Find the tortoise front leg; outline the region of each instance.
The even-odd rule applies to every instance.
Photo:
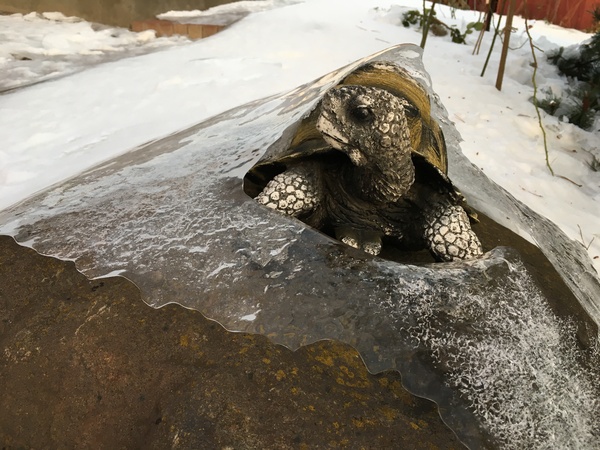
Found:
[[[482,246],[478,238],[471,228],[469,219],[464,209],[460,206],[439,204],[427,218],[424,233],[424,237],[430,250],[437,259],[444,261],[451,261],[457,259],[470,259],[475,258],[483,254]]]
[[[314,170],[309,167],[294,167],[274,177],[256,198],[257,202],[271,208],[292,216],[297,217],[310,213],[319,205],[322,194],[322,188],[316,175]]]

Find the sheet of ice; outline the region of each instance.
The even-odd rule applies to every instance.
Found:
[[[435,399],[450,412],[445,417],[465,442],[474,444],[490,439],[521,448],[591,448],[598,447],[596,373],[579,365],[579,357],[593,361],[596,356],[574,352],[573,327],[549,313],[515,255],[498,250],[474,267],[417,270],[359,258],[301,224],[262,214],[240,191],[240,181],[247,168],[316,97],[338,74],[282,97],[244,107],[114,160],[136,147],[198,123],[241,104],[291,89],[355,60],[399,42],[419,42],[418,31],[397,26],[402,11],[422,8],[421,0],[354,2],[335,0],[312,0],[254,13],[214,37],[160,52],[99,65],[74,75],[0,96],[0,209],[5,209],[2,231],[43,252],[74,260],[89,277],[120,273],[136,281],[157,305],[172,298],[197,299],[199,308],[231,329],[273,333],[274,339],[292,347],[328,337],[355,344],[373,370],[395,367],[425,383],[411,388]],[[517,20],[502,93],[493,89],[500,48],[494,50],[486,76],[479,76],[491,37],[485,37],[480,55],[471,56],[472,46],[461,46],[433,36],[428,40],[425,62],[441,100],[465,140],[461,150],[481,171],[529,207],[514,202],[455,152],[451,155],[451,174],[473,205],[539,245],[592,315],[597,318],[598,282],[583,246],[561,236],[552,221],[572,240],[584,242],[597,271],[600,267],[600,176],[587,166],[593,157],[599,158],[598,131],[587,132],[545,115],[555,172],[571,180],[550,176],[545,167],[535,112],[531,104],[531,56],[524,42],[523,21]],[[35,48],[40,60],[18,62],[29,67],[58,57],[44,54],[44,43],[21,17],[3,24],[1,33],[22,48]],[[6,207],[52,185],[74,176],[104,160],[109,163],[36,198],[37,222],[19,222]],[[542,49],[579,42],[590,35],[535,22],[531,31]],[[78,47],[60,43],[103,38],[102,49],[113,45],[115,37],[98,33],[64,31],[62,41],[50,39],[53,49]],[[564,82],[539,54],[538,85],[562,88]],[[462,28],[478,15],[439,7],[439,17]],[[29,82],[48,73],[37,69],[17,76]],[[465,279],[475,283],[467,295],[453,283]],[[127,54],[136,51],[139,38],[117,29],[116,35],[134,37]],[[77,64],[88,65],[89,55],[70,54]],[[445,131],[450,140],[459,138],[445,122]],[[352,296],[357,285],[364,286],[360,299]],[[474,414],[478,417],[478,429],[468,428]],[[51,19],[43,24],[63,27],[61,20]],[[51,72],[72,70],[54,63]],[[243,125],[232,140],[232,124]],[[315,286],[313,270],[324,275]],[[419,361],[422,354],[432,355],[433,361]],[[236,298],[237,303],[223,304],[222,298]],[[181,190],[172,190],[173,181],[181,182]],[[282,301],[292,293],[297,302]],[[204,185],[218,179],[210,191]],[[412,317],[419,326],[403,322]],[[504,368],[490,374],[488,367]]]
[[[156,307],[172,301],[198,310],[232,330],[264,333],[277,342],[293,348],[321,339],[338,339],[357,347],[371,371],[395,368],[402,372],[403,382],[414,393],[437,401],[444,419],[469,447],[536,448],[593,448],[598,445],[598,359],[596,340],[585,350],[579,348],[575,332],[577,324],[556,316],[514,252],[498,247],[482,259],[468,263],[440,264],[424,267],[396,264],[357,252],[294,220],[284,217],[250,200],[241,189],[244,174],[265,152],[287,147],[299,118],[308,113],[327,88],[338,81],[361,61],[290,92],[238,107],[186,130],[110,161],[0,213],[0,232],[10,234],[45,254],[74,260],[78,268],[91,277],[119,271],[138,285],[147,300]],[[534,239],[560,248],[545,247],[546,254],[556,253],[562,264],[557,267],[567,277],[589,275],[570,285],[580,300],[589,306],[600,294],[600,284],[582,250],[564,237],[558,229],[507,194],[461,157],[457,134],[440,103],[434,103],[433,114],[440,120],[448,145],[453,179],[469,188],[485,213],[493,206]],[[429,80],[421,65],[417,46],[400,46],[375,57],[400,62],[428,86]]]
[[[187,127],[240,104],[293,88],[354,60],[400,42],[420,42],[419,31],[398,26],[402,12],[423,7],[419,0],[352,2],[337,0],[311,0],[296,4],[284,1],[254,2],[262,8],[278,7],[253,14],[213,37],[155,54],[106,64],[63,79],[4,95],[0,102],[0,140],[0,209],[23,199],[37,191],[147,142]],[[453,44],[447,38],[430,37],[424,59],[442,100],[465,140],[462,152],[495,181],[538,213],[550,218],[572,239],[584,243],[596,268],[600,272],[600,174],[588,168],[594,157],[599,158],[598,131],[586,132],[545,115],[550,144],[550,156],[556,172],[578,184],[548,174],[543,158],[542,142],[533,107],[528,100],[532,93],[530,55],[521,18],[517,20],[502,93],[493,88],[500,47],[495,49],[485,78],[478,77],[492,36],[486,35],[479,55],[471,55],[475,35],[468,35],[469,46]],[[62,41],[89,41],[88,49],[113,47],[126,48],[129,55],[137,48],[140,37],[123,30],[80,32],[66,25],[90,29],[91,24],[48,20],[0,16],[5,48],[29,48],[43,60],[18,62],[26,66],[51,63],[53,58],[44,55],[43,35],[63,36]],[[537,45],[544,49],[581,42],[591,35],[538,22],[529,22]],[[438,6],[438,17],[461,28],[480,17],[477,13],[461,11]],[[538,85],[563,88],[564,82],[539,54]],[[219,7],[218,13],[248,8],[243,2]],[[87,67],[89,56],[69,55]],[[122,46],[127,40],[123,36],[132,36],[134,43]],[[34,70],[28,76],[34,77],[44,73]],[[60,66],[51,71],[70,69]]]

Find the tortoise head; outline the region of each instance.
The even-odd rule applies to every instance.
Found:
[[[383,89],[356,85],[344,85],[328,90],[322,101],[316,126],[326,142],[334,148],[347,154],[354,165],[359,166],[367,166],[379,162],[385,154],[393,155],[395,159],[404,156],[410,156],[411,150],[411,144],[405,110],[411,106],[402,99]]]

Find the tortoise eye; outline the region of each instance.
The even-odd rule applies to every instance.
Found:
[[[403,105],[404,107],[405,115],[410,118],[414,118],[419,116],[419,111],[417,107],[410,103],[407,103]]]
[[[371,121],[373,117],[373,113],[372,109],[366,106],[361,105],[353,108],[349,111],[352,117],[359,122],[367,122]]]

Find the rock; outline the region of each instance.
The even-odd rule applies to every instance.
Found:
[[[0,441],[4,448],[177,448],[181,449],[414,448],[463,448],[454,435],[441,421],[434,403],[410,395],[402,388],[399,374],[393,371],[371,376],[352,347],[325,340],[294,352],[269,342],[266,337],[225,331],[221,326],[198,313],[172,304],[156,310],[143,303],[136,286],[121,277],[90,281],[74,269],[74,264],[41,256],[14,243],[12,238],[0,237],[0,310],[4,313],[0,325]]]

